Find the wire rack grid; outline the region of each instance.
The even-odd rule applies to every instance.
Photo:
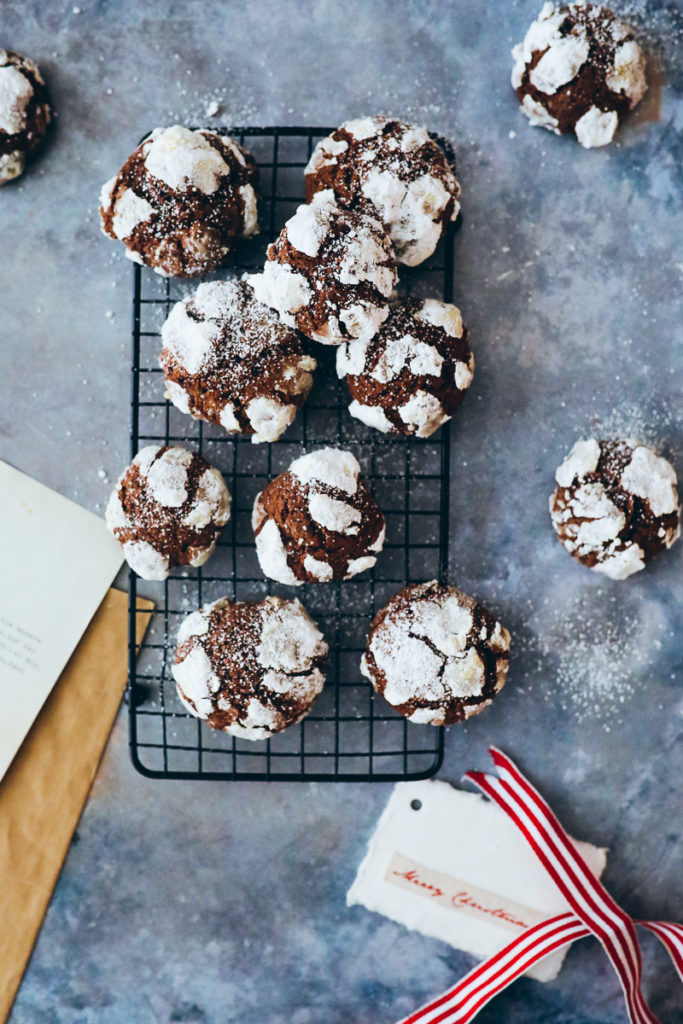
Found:
[[[135,650],[138,578],[129,573],[129,729],[132,763],[142,774],[154,778],[297,781],[392,781],[427,778],[437,771],[443,761],[443,729],[409,724],[378,696],[360,673],[359,664],[371,619],[390,597],[406,583],[447,577],[450,431],[448,423],[428,440],[388,437],[352,419],[347,410],[348,396],[334,369],[335,350],[317,345],[318,368],[312,393],[286,435],[273,444],[254,445],[248,437],[231,437],[219,428],[184,415],[163,398],[163,379],[158,362],[161,326],[173,304],[189,292],[188,283],[165,279],[135,264],[133,272],[131,455],[147,444],[187,444],[222,470],[233,498],[232,515],[212,557],[202,569],[175,569],[163,584],[144,584],[144,594],[155,601],[157,609],[141,646]],[[261,600],[269,593],[298,597],[321,628],[330,647],[325,688],[309,715],[299,724],[266,741],[251,742],[220,733],[188,714],[178,699],[171,671],[176,635],[181,619],[204,603],[226,596],[239,600]],[[387,541],[375,569],[346,582],[286,588],[265,580],[258,565],[250,523],[251,506],[258,491],[302,452],[326,445],[337,445],[353,451],[361,464],[363,476],[387,520]],[[260,235],[241,244],[224,274],[258,270],[262,266],[265,248],[303,199],[303,169],[317,140],[331,132],[327,127],[245,127],[224,130],[252,151],[261,174]],[[400,292],[452,300],[453,234],[452,224],[431,259],[416,269],[401,268]]]

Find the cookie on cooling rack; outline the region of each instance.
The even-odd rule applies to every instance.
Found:
[[[45,83],[38,67],[32,60],[10,51],[0,49],[0,186],[20,176],[23,172],[27,162],[38,150],[44,141],[51,118],[51,114]]]
[[[360,669],[378,693],[401,714],[415,724],[448,725],[472,717],[488,706],[505,684],[509,665],[510,637],[508,632],[484,607],[457,589],[433,582],[408,585],[398,592],[376,616],[371,626]]]
[[[523,39],[512,51],[514,62],[512,81],[524,113],[532,125],[541,126],[558,134],[573,131],[581,145],[587,148],[603,146],[611,142],[621,119],[640,101],[646,92],[645,59],[630,27],[622,22],[606,7],[577,1],[561,8],[547,2]]]
[[[298,722],[308,714],[324,683],[324,665],[328,647],[316,625],[299,601],[268,597],[263,602],[234,602],[225,598],[205,606],[185,619],[179,630],[173,673],[180,699],[188,710],[214,728],[246,740],[263,740]]]
[[[419,264],[432,254],[448,223],[458,217],[460,187],[443,151],[424,128],[386,117],[374,116],[347,121],[316,146],[305,170],[306,194],[308,201],[321,190],[332,189],[339,205],[372,214],[380,219],[391,241],[398,262],[412,266]]]
[[[432,299],[402,299],[393,304],[389,316],[373,339],[368,342],[356,341],[346,343],[337,350],[337,374],[346,380],[352,400],[348,408],[352,416],[383,432],[427,438],[450,418],[462,401],[473,379],[474,361],[469,346],[469,334],[463,325],[458,307]]]
[[[310,204],[299,206],[294,216],[287,221],[277,240],[268,247],[266,263],[262,272],[249,278],[257,299],[277,310],[284,323],[299,330],[308,337],[324,344],[337,345],[348,339],[370,340],[389,313],[388,300],[397,281],[397,274],[390,243],[379,221],[354,211],[340,209],[335,202],[333,193],[329,190],[316,194]]]
[[[166,580],[172,567],[185,565],[202,566],[212,553],[219,535],[229,518],[231,499],[221,473],[198,454],[179,447],[149,446],[142,449],[121,476],[109,499],[105,515],[107,526],[120,543],[129,566],[145,580]]]
[[[252,519],[259,562],[265,576],[290,586],[347,579],[374,566],[385,540],[385,521],[372,496],[359,476],[360,467],[355,457],[349,452],[331,448],[323,448],[300,457],[284,472],[271,481],[255,500]]]
[[[258,232],[257,205],[258,171],[252,155],[228,137],[207,129],[195,130],[176,125],[154,130],[131,155],[118,173],[103,186],[100,198],[100,212],[103,232],[112,238],[122,241],[131,260],[149,267],[163,276],[190,277],[208,273],[221,265],[240,239]]]
[[[586,566],[613,579],[621,580],[644,568],[649,561],[663,550],[671,547],[680,534],[680,510],[678,500],[676,473],[670,463],[647,446],[634,441],[587,439],[576,443],[555,474],[557,486],[550,499],[550,513],[554,530],[566,550]]]
[[[159,356],[166,384],[166,396],[181,410],[197,418],[218,424],[231,434],[250,434],[254,443],[276,441],[291,423],[311,390],[316,361],[308,349],[310,344],[295,330],[282,323],[275,311],[257,301],[247,281],[230,280],[201,284],[193,295],[174,306],[162,329],[163,347]]]

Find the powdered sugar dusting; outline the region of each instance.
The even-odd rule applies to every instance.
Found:
[[[167,450],[153,463],[147,474],[148,487],[153,497],[162,505],[166,507],[178,507],[184,504],[188,497],[187,486],[187,470],[192,460],[192,453],[183,448],[175,447]]]
[[[17,67],[7,64],[0,67],[0,129],[10,135],[22,132],[26,125],[26,108],[33,95],[33,85]]]
[[[578,723],[596,721],[607,731],[620,722],[629,701],[648,699],[648,690],[641,683],[647,679],[666,634],[666,616],[657,601],[631,603],[621,590],[618,595],[603,594],[600,601],[600,616],[595,613],[595,592],[585,593],[572,600],[534,612],[529,622],[532,635],[525,641],[528,652],[538,658],[536,668],[542,674],[541,693],[545,701],[569,715]]]
[[[315,482],[326,484],[331,487],[335,487],[351,495],[356,493],[360,468],[358,461],[352,453],[332,448],[324,448],[318,451],[309,453],[296,459],[290,466],[290,471],[304,484]]]
[[[277,599],[267,598],[263,607],[261,640],[257,652],[258,661],[264,668],[273,669],[287,673],[300,673],[310,671],[314,661],[327,653],[327,647],[322,634],[298,600],[282,602]]]
[[[148,172],[175,190],[183,190],[194,187],[206,194],[212,194],[218,187],[221,177],[230,175],[230,169],[220,153],[202,133],[188,129],[180,125],[175,125],[168,128],[155,129],[145,144],[145,164]]]
[[[361,521],[362,515],[361,511],[343,502],[324,494],[314,493],[309,498],[309,508],[312,519],[328,530],[336,532],[351,534],[358,532],[358,525]]]

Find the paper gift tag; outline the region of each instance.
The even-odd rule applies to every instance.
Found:
[[[494,804],[479,795],[439,781],[398,783],[371,839],[366,856],[347,895],[347,905],[358,904],[482,959],[494,954],[530,926],[570,908],[508,817]],[[566,948],[551,955],[527,973],[544,982],[557,976],[566,954]],[[579,841],[576,846],[597,878],[604,872],[607,851]]]
[[[120,547],[107,530],[103,520],[1,461],[0,466],[0,563],[3,569],[0,590],[0,780],[4,775],[37,714],[103,598],[123,560]]]

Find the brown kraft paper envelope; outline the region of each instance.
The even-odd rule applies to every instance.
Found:
[[[34,944],[120,704],[127,677],[127,643],[128,597],[122,591],[110,589],[58,680],[0,785],[0,1021],[6,1021]],[[149,614],[137,616],[137,644],[141,642],[150,618],[153,602],[138,599],[138,609],[149,610]]]

